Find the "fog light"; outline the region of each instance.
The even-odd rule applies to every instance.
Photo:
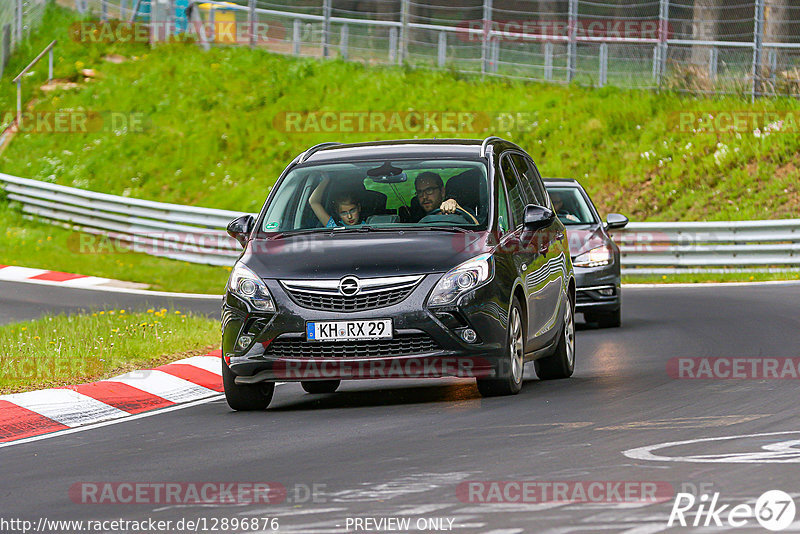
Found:
[[[600,295],[608,297],[613,296],[615,293],[615,288],[605,288],[598,290],[598,291]]]
[[[464,330],[461,334],[462,339],[466,342],[469,343],[473,343],[477,340],[477,336],[476,332],[472,329],[469,328]]]
[[[237,343],[237,349],[242,350],[246,349],[251,343],[253,339],[253,336],[247,335],[243,335],[238,338]]]

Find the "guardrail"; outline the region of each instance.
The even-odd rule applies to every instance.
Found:
[[[95,192],[12,176],[0,173],[0,181],[9,199],[20,203],[25,214],[47,219],[59,225],[91,234],[107,236],[131,250],[189,262],[216,265],[231,265],[242,250],[240,244],[228,236],[224,229],[231,220],[243,214],[239,212],[181,205],[123,197]],[[94,250],[108,250],[107,246],[88,240],[73,244],[78,252],[88,253]]]
[[[21,203],[24,213],[46,219],[63,226],[91,234],[107,236],[128,246],[133,250],[189,262],[216,265],[231,265],[240,252],[240,245],[223,231],[231,220],[244,214],[239,212],[150,201],[98,193],[0,173],[0,181],[9,199]],[[614,231],[615,240],[620,244],[622,265],[626,274],[659,274],[671,272],[693,272],[702,268],[707,272],[751,272],[800,270],[800,219],[723,222],[654,222],[630,223],[624,230]]]

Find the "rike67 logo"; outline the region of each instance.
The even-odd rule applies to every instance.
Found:
[[[753,526],[753,518],[762,527],[772,531],[780,531],[786,529],[794,521],[796,510],[793,498],[788,494],[780,490],[770,490],[761,495],[756,501],[754,507],[746,503],[734,504],[719,504],[719,498],[720,494],[716,491],[710,499],[707,494],[701,495],[698,500],[692,493],[677,493],[668,522],[668,527],[679,525],[685,527],[689,526],[720,527],[736,528],[746,526]],[[694,515],[694,520],[690,522],[685,517]]]

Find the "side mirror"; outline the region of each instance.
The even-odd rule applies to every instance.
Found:
[[[524,228],[529,231],[535,231],[548,226],[553,223],[556,217],[556,213],[545,207],[533,205],[532,204],[525,207],[524,216]]]
[[[616,213],[609,213],[607,217],[607,221],[605,225],[605,229],[619,229],[623,228],[627,225],[629,221],[627,217],[623,215]]]
[[[245,248],[249,236],[253,228],[255,221],[252,215],[245,215],[231,221],[227,227],[227,233],[236,240]]]

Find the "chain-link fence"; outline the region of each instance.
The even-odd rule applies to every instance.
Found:
[[[607,84],[631,88],[663,88],[709,94],[722,93],[800,96],[800,3],[796,0],[309,0],[239,0],[222,2],[211,0],[75,0],[108,16],[139,19],[195,33],[205,46],[243,45],[258,46],[277,52],[306,56],[335,57],[372,63],[400,63],[529,80],[602,86]]]
[[[5,66],[11,53],[19,43],[28,38],[31,31],[41,23],[47,0],[0,0],[0,76],[2,76]]]

